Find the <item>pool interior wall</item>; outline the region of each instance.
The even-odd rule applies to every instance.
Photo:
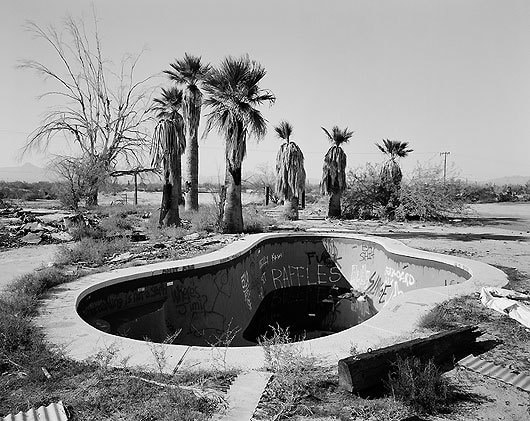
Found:
[[[158,275],[142,277],[92,290],[79,301],[77,311],[82,318],[96,328],[116,335],[161,342],[169,335],[181,331],[173,343],[192,346],[207,346],[221,342],[228,331],[236,333],[231,346],[255,346],[258,337],[267,331],[268,326],[277,322],[294,330],[309,332],[313,335],[323,335],[349,328],[366,320],[385,307],[393,298],[415,289],[446,286],[462,283],[471,277],[470,273],[455,265],[388,252],[378,243],[363,239],[322,235],[291,236],[266,238],[238,256],[210,266],[172,269],[168,268]],[[340,300],[336,298],[352,289],[363,294],[361,300]]]

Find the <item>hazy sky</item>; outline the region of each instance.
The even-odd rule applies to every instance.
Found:
[[[90,17],[92,3],[97,11],[105,56],[118,63],[125,52],[135,53],[146,47],[138,73],[139,77],[160,72],[175,58],[190,52],[216,65],[224,56],[248,53],[269,71],[262,84],[277,95],[275,106],[262,108],[270,126],[269,133],[260,144],[250,140],[243,171],[250,172],[263,162],[273,166],[279,143],[271,126],[286,118],[294,127],[293,140],[299,144],[306,156],[306,170],[311,178],[319,177],[324,154],[329,146],[320,127],[346,126],[355,131],[351,143],[345,147],[350,168],[383,159],[373,143],[385,138],[408,141],[415,151],[402,164],[408,172],[419,162],[433,165],[442,163],[440,151],[450,151],[449,161],[464,179],[481,180],[508,175],[530,175],[530,1],[415,0],[405,1],[212,0],[174,1],[102,0],[93,2],[64,0],[2,0],[0,7],[1,80],[3,87],[0,97],[0,166],[20,165],[16,157],[27,136],[37,125],[48,104],[35,98],[48,87],[35,75],[15,68],[18,59],[31,58],[55,62],[51,49],[23,30],[23,23],[29,19],[43,25],[60,24],[66,14]],[[223,141],[213,132],[200,146],[200,170],[203,177],[224,173]],[[43,165],[46,157],[33,154],[22,161]]]

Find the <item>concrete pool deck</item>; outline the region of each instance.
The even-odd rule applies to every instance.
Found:
[[[482,286],[502,286],[507,283],[507,276],[501,271],[491,266],[476,261],[412,249],[395,240],[378,237],[359,236],[352,233],[319,232],[311,234],[261,234],[248,236],[218,251],[186,260],[159,263],[91,275],[52,290],[49,296],[43,300],[36,323],[42,327],[49,342],[62,348],[68,356],[80,361],[92,357],[99,351],[110,349],[115,353],[114,364],[119,365],[119,361],[127,357],[129,366],[154,367],[155,363],[151,344],[142,341],[113,335],[97,330],[82,319],[77,312],[77,306],[85,296],[104,287],[167,273],[177,275],[192,269],[212,267],[219,264],[225,264],[252,251],[262,243],[289,238],[310,238],[317,235],[332,239],[357,241],[372,244],[389,256],[399,257],[430,265],[439,265],[468,273],[467,280],[453,285],[413,289],[392,297],[385,301],[377,314],[363,323],[329,336],[303,341],[303,350],[321,359],[323,363],[336,364],[338,360],[350,355],[350,350],[353,346],[358,350],[374,349],[398,337],[408,337],[416,327],[418,319],[438,303],[453,297],[477,292]],[[260,369],[265,364],[263,350],[258,346],[230,347],[222,352],[217,348],[194,346],[156,344],[164,349],[167,360],[166,371],[171,373],[178,364],[183,369],[202,369],[218,367],[220,364],[245,370]],[[352,287],[356,286],[351,274],[345,274]]]

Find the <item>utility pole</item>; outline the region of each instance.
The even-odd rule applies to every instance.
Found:
[[[444,155],[444,163],[443,180],[445,186],[446,180],[446,173],[447,155],[448,155],[451,153],[447,151],[448,152],[440,152],[440,156]]]

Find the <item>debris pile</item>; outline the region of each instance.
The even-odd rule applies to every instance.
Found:
[[[80,221],[86,224],[82,215],[51,209],[34,209],[11,207],[0,209],[0,248],[11,248],[29,245],[60,243],[71,241],[75,238],[70,233],[74,226],[79,226]]]

